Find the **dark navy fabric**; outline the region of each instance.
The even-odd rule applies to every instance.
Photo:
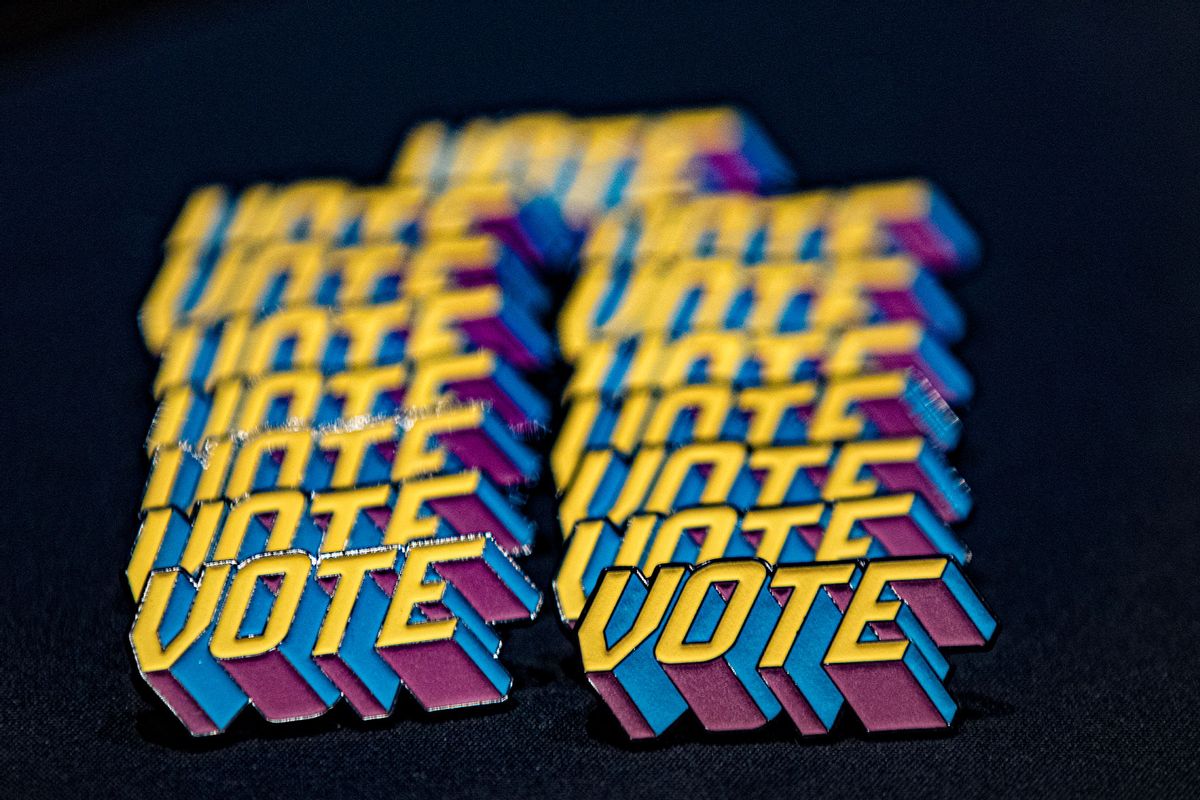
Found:
[[[649,9],[646,3],[189,3],[131,10],[0,58],[0,510],[0,783],[11,796],[86,796],[623,797],[1194,796],[1196,792],[1200,536],[1199,224],[1200,10],[1190,2],[1051,4],[1019,1],[993,4],[695,3]],[[226,737],[194,742],[134,674],[126,636],[133,610],[122,576],[147,467],[142,443],[154,409],[148,392],[154,369],[134,325],[166,229],[191,186],[328,175],[380,180],[406,127],[427,116],[560,107],[579,114],[727,101],[743,102],[793,159],[804,187],[919,174],[938,182],[983,236],[984,267],[950,286],[967,313],[968,338],[956,348],[980,386],[954,460],[973,488],[977,507],[960,532],[975,555],[968,572],[1003,624],[993,652],[953,657],[961,723],[951,736],[873,739],[849,729],[829,741],[800,741],[784,723],[750,735],[704,736],[685,724],[652,746],[631,747],[586,685],[551,605],[534,625],[506,634],[502,656],[517,680],[511,703],[485,712],[429,717],[408,703],[391,720],[363,724],[343,709],[313,723],[271,727],[247,713]],[[529,571],[546,589],[560,550],[545,486],[530,501],[542,528]]]

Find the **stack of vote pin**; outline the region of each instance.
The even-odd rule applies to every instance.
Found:
[[[543,277],[571,263],[581,237],[601,214],[624,203],[725,189],[768,188],[787,179],[786,168],[747,118],[725,109],[656,115],[574,119],[554,113],[472,121],[455,130],[434,122],[417,128],[404,144],[388,184],[361,187],[333,179],[250,187],[234,195],[210,186],[190,196],[167,240],[164,263],[145,301],[140,320],[147,347],[162,360],[152,388],[159,405],[147,441],[150,472],[126,578],[138,608],[130,638],[140,673],[194,736],[223,732],[248,705],[272,723],[320,716],[342,699],[362,718],[387,716],[404,693],[428,711],[502,701],[513,681],[499,659],[498,624],[532,619],[542,598],[515,563],[533,545],[534,529],[520,511],[520,489],[536,480],[542,465],[527,441],[549,422],[549,404],[533,385],[556,352],[543,324],[552,310]]]
[[[579,276],[559,318],[559,346],[575,370],[563,398],[569,409],[550,456],[566,550],[554,587],[561,618],[576,631],[587,678],[632,738],[657,737],[690,711],[707,731],[750,730],[782,717],[803,735],[828,734],[841,715],[871,732],[945,728],[953,723],[957,706],[944,684],[949,672],[946,650],[987,647],[997,624],[962,574],[970,554],[951,528],[971,509],[971,495],[947,460],[961,432],[955,411],[971,397],[972,381],[949,348],[963,333],[963,317],[937,278],[976,263],[977,241],[946,200],[924,181],[899,182],[759,197],[746,191],[690,196],[670,192],[617,205],[597,221],[583,245]]]
[[[523,494],[543,470],[533,445],[551,420],[551,404],[538,388],[560,354],[573,368],[549,465],[560,499],[563,558],[553,589],[561,617],[577,636],[586,676],[632,738],[659,736],[689,711],[708,730],[747,730],[784,718],[804,735],[826,734],[843,718],[872,731],[943,729],[955,720],[945,651],[989,645],[996,624],[962,573],[970,555],[950,527],[970,511],[970,495],[948,462],[973,382],[949,350],[963,332],[963,317],[938,279],[979,259],[973,235],[938,191],[918,180],[785,194],[791,170],[750,119],[727,108],[581,119],[552,113],[421,125],[405,140],[387,184],[365,187],[330,179],[251,187],[233,196],[213,186],[192,194],[167,240],[165,261],[141,311],[142,334],[161,364],[152,389],[159,404],[147,442],[151,466],[127,577],[138,608],[130,638],[141,675],[195,736],[220,732],[248,705],[274,723],[320,716],[343,699],[362,718],[387,716],[403,694],[428,711],[501,702],[511,689],[496,626],[534,618],[542,597],[514,561],[530,553],[536,530],[522,512]],[[578,270],[557,322],[549,277]]]
[[[194,734],[219,732],[249,703],[271,722],[323,715],[342,695],[363,718],[388,715],[403,688],[428,710],[503,701],[512,680],[498,660],[496,624],[531,619],[541,597],[512,559],[530,551],[534,529],[513,504],[511,491],[536,479],[541,464],[520,436],[546,422],[548,405],[523,377],[552,358],[552,341],[538,321],[548,303],[538,275],[571,244],[569,232],[551,204],[517,201],[504,186],[427,187],[404,184],[357,188],[338,181],[313,181],[283,186],[254,186],[232,199],[215,187],[192,195],[168,241],[166,261],[142,313],[147,342],[163,356],[155,391],[161,403],[148,440],[152,466],[143,506],[143,521],[128,572],[131,591],[142,600],[132,638],[142,674]]]

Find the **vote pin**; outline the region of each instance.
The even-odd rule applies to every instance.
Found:
[[[987,648],[997,623],[964,574],[971,554],[953,528],[971,512],[973,497],[951,463],[975,384],[952,350],[964,333],[964,316],[939,279],[979,261],[979,242],[946,196],[921,179],[797,191],[789,165],[755,121],[730,107],[581,118],[552,112],[418,124],[404,140],[385,183],[371,187],[333,178],[197,190],[184,201],[138,319],[147,349],[160,360],[151,391],[158,406],[145,441],[149,470],[125,580],[137,610],[129,637],[139,674],[193,736],[219,734],[250,713],[274,724],[321,717],[341,703],[364,720],[392,716],[404,696],[428,713],[502,703],[519,687],[501,655],[505,626],[534,620],[544,599],[519,564],[539,539],[524,499],[546,473],[557,490],[562,552],[551,592],[592,687],[631,739],[657,738],[688,716],[706,731],[738,732],[777,724],[811,737],[857,725],[869,732],[939,730],[955,724],[959,709],[947,684],[950,653]],[[571,369],[559,414],[545,393],[546,376],[564,361]]]
[[[708,731],[745,731],[785,718],[802,735],[824,735],[855,724],[869,732],[945,729],[954,723],[958,708],[947,686],[948,652],[985,648],[995,636],[996,623],[963,574],[971,553],[952,528],[970,513],[973,497],[949,460],[963,429],[957,413],[973,397],[974,380],[950,349],[964,334],[964,317],[938,276],[974,266],[980,254],[977,239],[941,192],[921,180],[762,195],[745,190],[646,197],[607,208],[583,242],[580,272],[558,319],[559,348],[574,370],[562,397],[567,409],[550,457],[565,551],[552,588],[560,616],[577,638],[587,679],[631,739],[655,738],[689,715]]]

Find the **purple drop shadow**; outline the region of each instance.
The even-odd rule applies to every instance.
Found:
[[[399,573],[394,570],[371,571],[370,576],[384,593],[389,597],[393,597],[399,578]]]
[[[498,353],[510,364],[521,370],[533,370],[542,365],[540,361],[496,316],[478,319],[465,319],[460,321],[459,325],[467,336],[477,347]]]
[[[944,237],[927,221],[922,219],[909,221],[889,223],[888,228],[890,233],[903,249],[913,255],[926,266],[938,273],[952,272],[955,266],[956,256],[952,243]]]
[[[474,378],[447,382],[446,391],[462,401],[472,400],[490,403],[496,411],[510,428],[519,429],[530,426],[533,422],[519,405],[510,397],[490,378]]]
[[[464,430],[455,431],[439,435],[438,439],[448,452],[452,453],[469,468],[477,468],[483,471],[497,484],[505,487],[527,483],[531,476],[524,475],[485,432],[477,427]]]
[[[939,647],[954,647],[983,646],[986,641],[944,582],[939,579],[898,581],[891,584],[893,590],[909,607]]]
[[[825,665],[825,669],[865,727],[870,732],[946,728],[947,724],[906,666],[900,661]]]
[[[200,736],[218,733],[218,728],[208,715],[199,706],[188,691],[167,670],[144,674],[145,679],[165,701],[175,715],[187,728],[192,735]]]
[[[392,509],[389,507],[382,507],[378,508],[369,508],[364,510],[364,512],[373,525],[381,531],[385,531],[391,519]]]
[[[923,470],[915,462],[903,462],[871,465],[871,471],[887,489],[894,493],[915,492],[927,501],[942,520],[946,522],[955,522],[962,519],[945,496]]]
[[[279,651],[272,651],[259,655],[246,658],[219,660],[219,662],[250,698],[263,717],[270,721],[276,722],[299,718],[318,716],[328,710],[328,705],[321,699],[307,682]]]
[[[617,719],[631,739],[645,739],[656,737],[654,732],[612,672],[587,673],[587,678]]]
[[[543,262],[542,256],[521,226],[515,214],[507,216],[481,220],[478,225],[479,230],[495,236],[517,255],[525,264],[540,268]]]
[[[815,552],[819,546],[824,532],[820,526],[796,526],[796,530],[806,544]]]
[[[377,649],[379,654],[387,661],[416,699],[427,710],[497,702],[504,697],[475,665],[461,647],[452,640],[430,642]]]
[[[434,513],[446,521],[458,534],[491,533],[495,541],[506,553],[513,554],[521,552],[522,545],[476,495],[461,495],[463,496],[431,499],[426,501]]]
[[[874,356],[877,370],[884,371],[912,369],[927,380],[941,396],[948,398],[951,394],[949,388],[942,380],[935,370],[931,370],[922,358],[916,353],[889,353]]]
[[[380,703],[348,665],[338,655],[316,656],[315,661],[324,674],[332,681],[360,717],[364,719],[378,718],[388,714],[389,710]]]
[[[526,620],[530,618],[530,611],[521,603],[519,598],[482,559],[434,563],[434,570],[458,590],[475,610],[486,622],[493,623]]]
[[[728,153],[713,153],[706,155],[704,159],[712,170],[719,174],[723,191],[753,192],[757,190],[759,183],[758,175],[751,165],[740,152],[730,152]]]
[[[830,585],[823,587],[832,600],[837,608],[844,614],[848,608],[854,596],[854,589],[847,584],[841,584],[837,585]]]
[[[873,304],[887,320],[923,320],[924,316],[920,307],[916,302],[911,292],[889,290],[871,292],[871,299]]]
[[[372,446],[389,465],[394,463],[395,456],[398,450],[398,442],[394,439],[384,441],[375,443]]]
[[[802,735],[818,735],[828,733],[827,729],[813,710],[806,698],[792,679],[782,667],[760,668],[758,672]]]
[[[814,486],[820,487],[824,485],[828,477],[829,471],[828,467],[806,467],[804,471],[808,479],[812,482]]]
[[[765,724],[767,720],[726,661],[722,658],[703,663],[661,665],[706,729],[712,731],[750,730]]]
[[[932,544],[912,518],[906,515],[886,518],[862,520],[861,524],[870,536],[878,540],[890,556],[899,556],[935,555],[940,551]]]
[[[474,288],[497,285],[498,279],[493,265],[456,265],[453,272],[454,285],[461,288]]]
[[[860,401],[857,406],[882,434],[889,437],[898,437],[918,435],[923,433],[909,414],[902,402],[896,398]]]

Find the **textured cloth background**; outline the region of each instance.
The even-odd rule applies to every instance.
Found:
[[[6,795],[350,796],[777,797],[1164,795],[1197,790],[1196,735],[1200,470],[1197,466],[1200,171],[1197,166],[1200,13],[1194,3],[1091,3],[1072,9],[1029,2],[930,5],[692,4],[686,15],[641,4],[357,3],[351,8],[209,2],[137,11],[38,51],[24,50],[0,62],[0,449],[0,730],[0,782]],[[586,686],[551,605],[533,626],[507,634],[503,654],[518,683],[508,707],[444,720],[407,706],[387,722],[364,724],[343,711],[313,723],[269,727],[249,713],[226,738],[193,742],[134,675],[126,637],[133,609],[122,578],[147,465],[141,445],[153,412],[148,390],[154,367],[135,330],[135,312],[157,266],[161,238],[192,185],[327,175],[380,180],[407,125],[427,116],[556,107],[584,113],[740,100],[793,156],[803,186],[912,175],[929,176],[950,193],[985,238],[985,267],[953,287],[969,316],[969,338],[959,351],[981,386],[956,463],[975,491],[978,509],[960,531],[976,555],[969,574],[1003,623],[993,652],[959,657],[950,686],[962,703],[962,726],[950,737],[798,741],[784,724],[751,736],[699,737],[685,726],[655,746],[630,748]],[[529,570],[545,589],[558,553],[546,492],[533,503],[546,525]]]

